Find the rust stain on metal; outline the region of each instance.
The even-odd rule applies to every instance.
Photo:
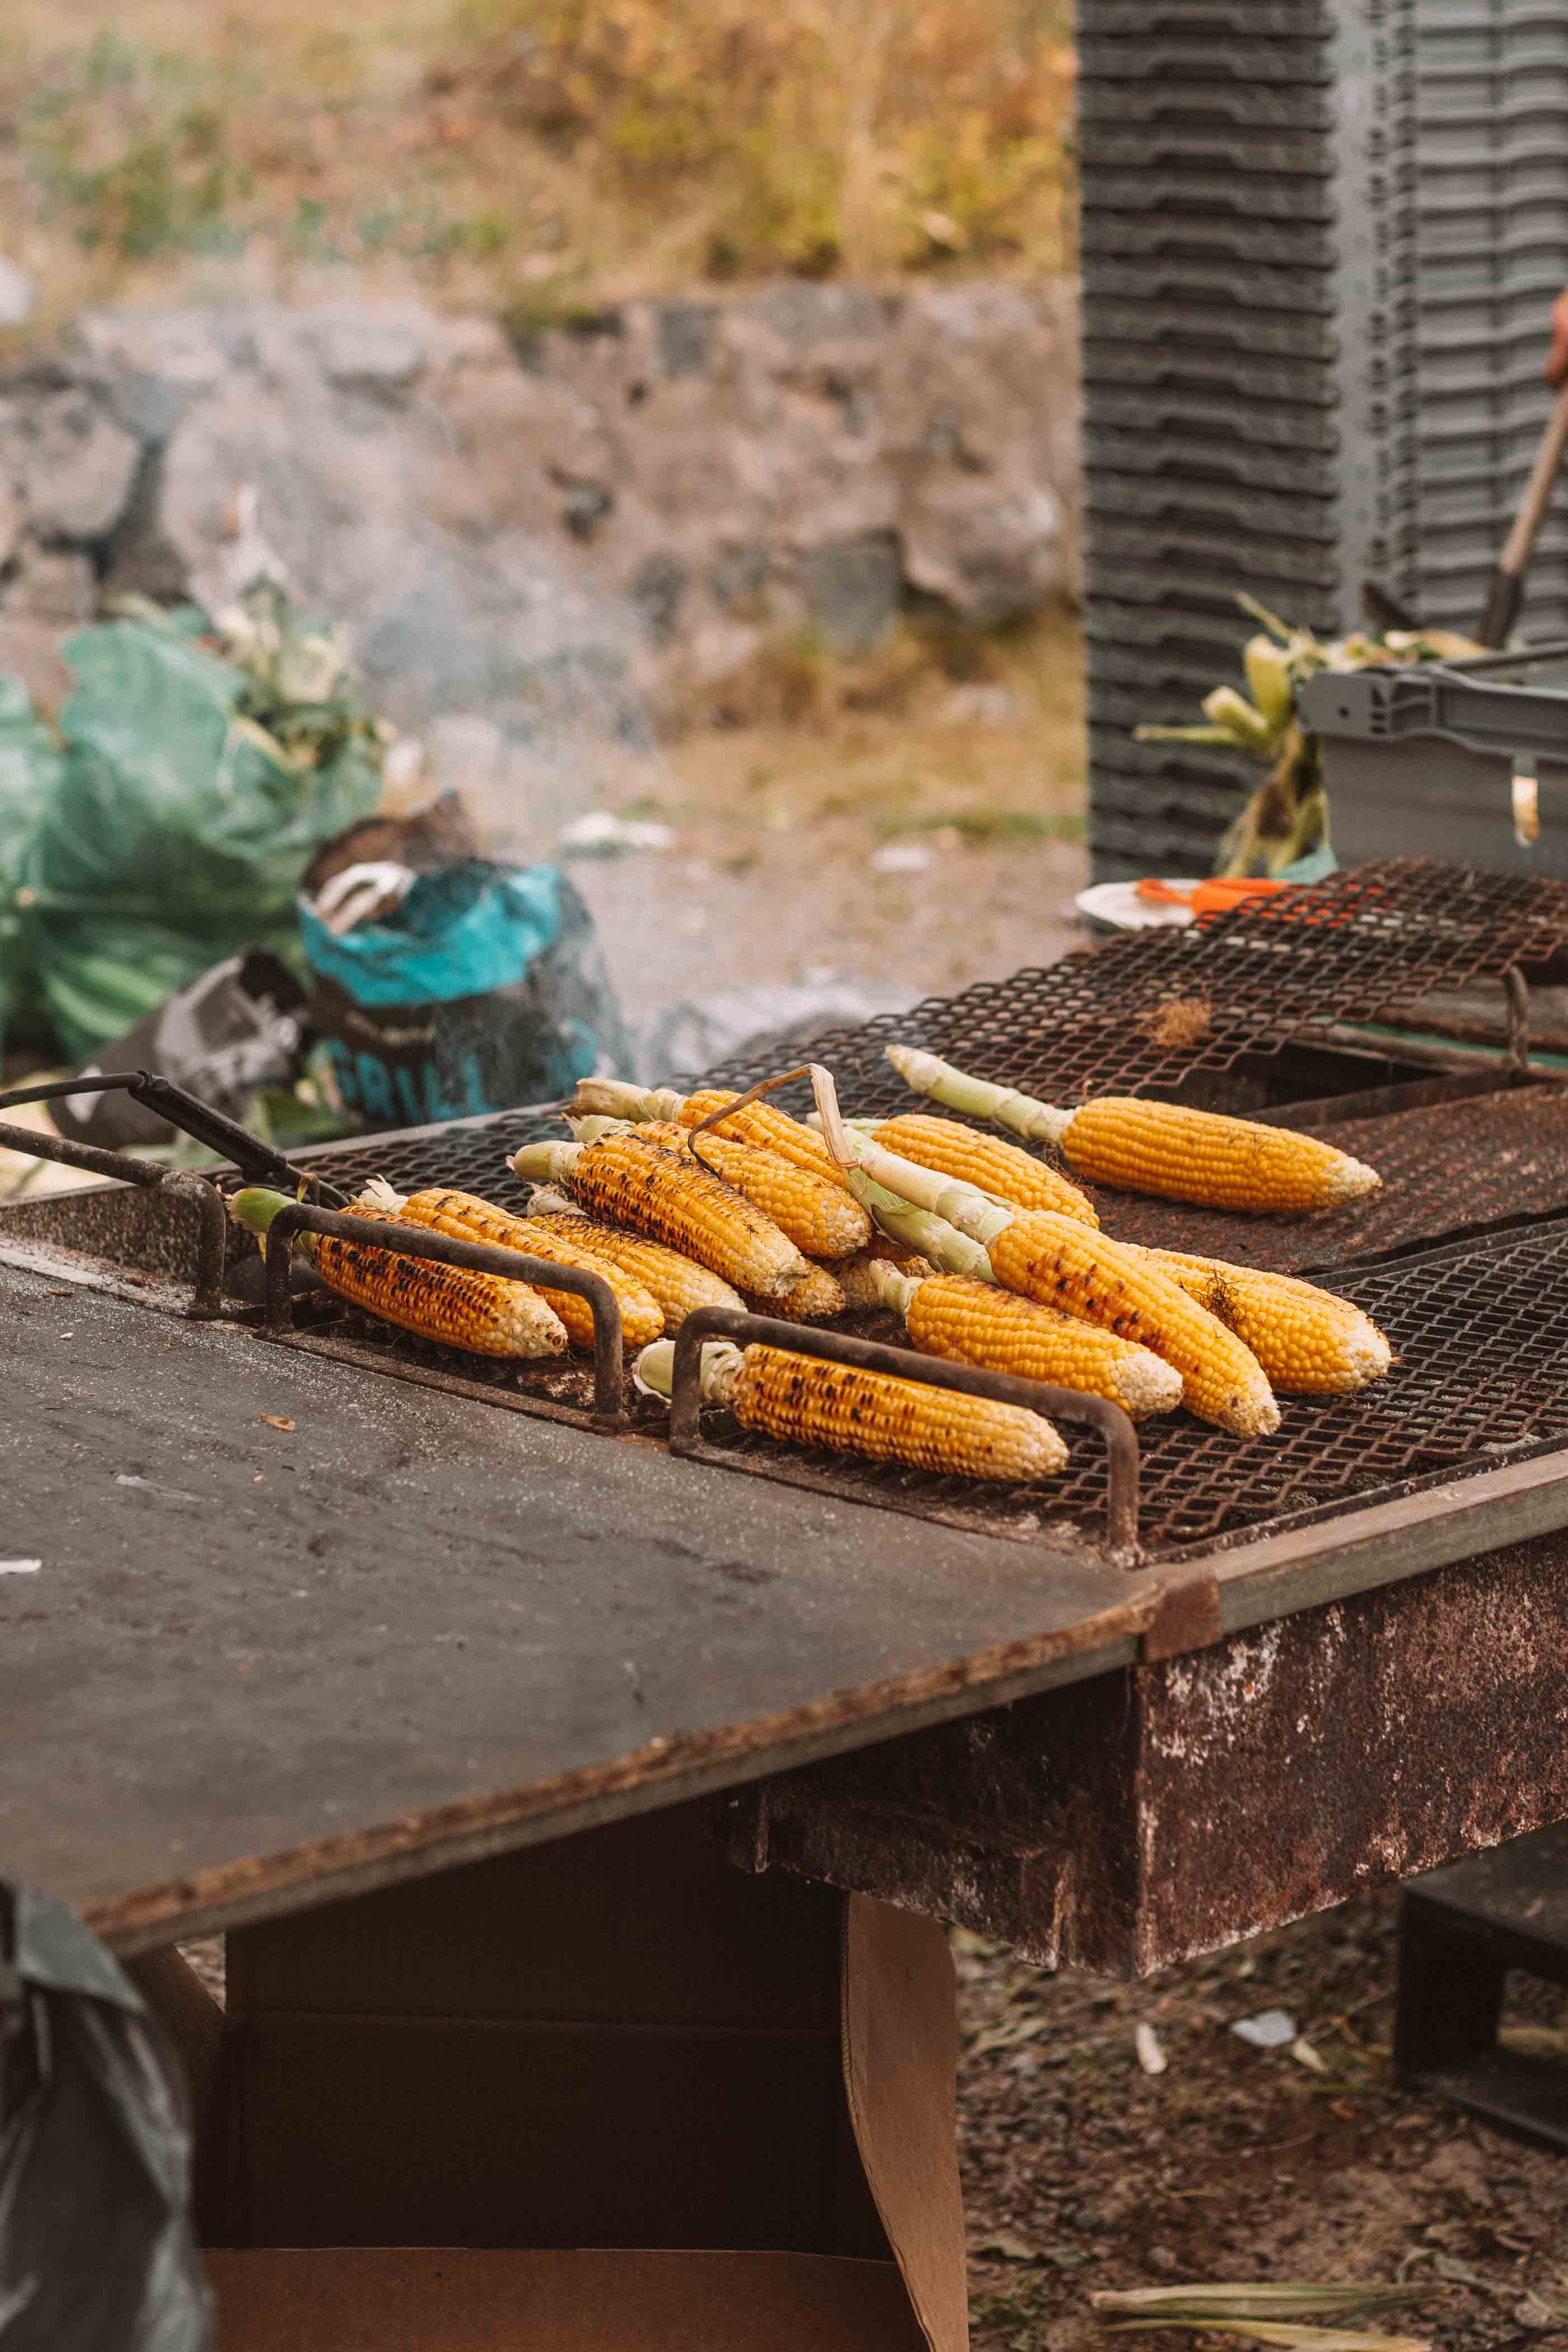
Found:
[[[1127,1977],[1144,1976],[1444,1862],[1568,1817],[1568,1536],[1553,1534],[1298,1613],[1207,1648],[1146,1664],[783,1777],[769,1786],[769,1860],[1004,1938],[1038,1966],[1081,1965]]]
[[[1212,1568],[1200,1568],[1163,1577],[1158,1612],[1142,1637],[1141,1654],[1145,1661],[1157,1661],[1217,1643],[1223,1637],[1218,1585]]]
[[[1545,1537],[1274,1622],[1203,1653],[1140,1673],[1139,1969],[1157,1968],[1568,1816],[1568,1540]]]

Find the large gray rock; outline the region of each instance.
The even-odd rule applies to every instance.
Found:
[[[67,336],[63,357],[75,378],[99,393],[120,426],[140,442],[158,447],[164,441],[189,407],[220,381],[246,340],[243,314],[193,311],[143,312],[84,313]]]
[[[26,509],[32,530],[40,540],[91,544],[106,540],[126,509],[141,455],[141,443],[122,429],[88,389],[71,386],[14,404],[0,437],[0,457]]]
[[[517,344],[488,320],[442,317],[417,308],[88,314],[50,361],[0,383],[0,563],[15,567],[8,611],[26,589],[28,547],[90,547],[106,586],[221,602],[235,591],[231,519],[239,485],[257,487],[264,535],[303,589],[354,627],[377,688],[405,724],[482,713],[518,743],[549,730],[633,733],[638,708],[668,688],[716,681],[774,635],[809,623],[846,649],[872,644],[914,593],[982,625],[1014,618],[1077,583],[1076,328],[1066,286],[921,289],[900,294],[791,282],[729,300],[637,300]]]

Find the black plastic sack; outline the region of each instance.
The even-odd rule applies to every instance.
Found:
[[[304,1068],[306,992],[287,967],[269,950],[255,947],[225,960],[170,997],[74,1074],[78,1078],[141,1069],[161,1074],[245,1126],[256,1124],[256,1097],[263,1090],[292,1088]],[[50,1107],[53,1122],[66,1139],[110,1149],[167,1145],[176,1130],[122,1089],[59,1097]]]
[[[172,2066],[143,2001],[108,1951],[67,1906],[24,1888],[0,1889],[0,2344],[5,2352],[212,2352],[210,2298],[188,2213],[189,2128]]]

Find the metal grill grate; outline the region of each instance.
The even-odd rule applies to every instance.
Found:
[[[1386,861],[1341,873],[1330,882],[1252,902],[1185,929],[1142,935],[876,1020],[860,1028],[831,1031],[811,1041],[810,1054],[835,1070],[844,1108],[867,1114],[909,1107],[910,1096],[883,1057],[893,1039],[921,1045],[987,1078],[1069,1104],[1098,1091],[1175,1092],[1343,1022],[1369,1022],[1436,990],[1451,990],[1516,963],[1548,964],[1568,941],[1568,884],[1411,859]],[[709,1083],[743,1087],[770,1074],[767,1066],[737,1060],[711,1074]],[[777,1098],[798,1112],[810,1107],[804,1087]]]
[[[1558,1226],[1336,1276],[1330,1286],[1361,1305],[1386,1332],[1402,1361],[1388,1378],[1363,1394],[1341,1399],[1281,1398],[1282,1428],[1273,1438],[1242,1441],[1180,1416],[1140,1425],[1143,1541],[1151,1557],[1172,1558],[1372,1502],[1425,1476],[1494,1467],[1500,1457],[1568,1438],[1568,1228]],[[822,1454],[783,1448],[710,1415],[712,1442],[846,1495],[1001,1534],[1030,1537],[1059,1527],[1093,1543],[1103,1540],[1104,1470],[1092,1447],[1075,1442],[1069,1473],[1045,1493],[1011,1488],[989,1496],[965,1483],[882,1465],[849,1465]]]
[[[1384,1181],[1376,1193],[1311,1216],[1263,1218],[1100,1190],[1095,1196],[1103,1224],[1121,1239],[1291,1272],[1349,1265],[1401,1248],[1503,1223],[1568,1213],[1568,1088],[1533,1087],[1510,1089],[1387,1115],[1315,1127],[1314,1134],[1377,1169]]]
[[[518,1213],[526,1208],[531,1188],[517,1182],[507,1163],[510,1155],[523,1143],[542,1139],[563,1141],[567,1132],[554,1108],[530,1108],[482,1119],[373,1137],[297,1154],[298,1162],[352,1192],[380,1175],[405,1194],[437,1184],[472,1192]]]
[[[1368,1308],[1405,1360],[1395,1375],[1364,1395],[1343,1400],[1284,1400],[1281,1433],[1244,1444],[1179,1416],[1142,1429],[1144,1538],[1152,1554],[1167,1558],[1351,1507],[1424,1478],[1490,1466],[1500,1453],[1563,1442],[1568,1413],[1568,1090],[1533,1085],[1328,1125],[1318,1130],[1383,1170],[1379,1195],[1316,1219],[1252,1219],[1102,1193],[1104,1222],[1118,1235],[1283,1267],[1333,1267],[1328,1282]],[[925,1043],[980,1074],[1062,1100],[1112,1087],[1177,1091],[1321,1033],[1521,963],[1548,964],[1568,943],[1568,883],[1476,873],[1422,861],[1394,861],[1244,908],[1182,932],[1148,935],[814,1042],[813,1053],[836,1069],[846,1110],[897,1109],[912,1100],[883,1055],[892,1036]],[[1031,1538],[1047,1527],[1103,1538],[1105,1478],[1098,1448],[1078,1440],[1069,1475],[1046,1491],[998,1490],[782,1448],[709,1415],[708,1438],[768,1475],[991,1533]],[[308,1157],[349,1189],[379,1173],[407,1192],[439,1181],[523,1206],[506,1159],[521,1140],[560,1132],[556,1111],[538,1105],[495,1118],[352,1141]],[[588,1405],[587,1368],[496,1366],[419,1343],[322,1297],[303,1303],[298,1340],[357,1362],[524,1409]],[[1528,1215],[1563,1220],[1375,1265],[1370,1255]],[[714,1080],[740,1086],[769,1072],[733,1064]],[[865,1319],[867,1336],[899,1339],[889,1318]],[[664,1416],[649,1407],[639,1417],[655,1433]],[[57,1228],[69,1204],[47,1204]]]

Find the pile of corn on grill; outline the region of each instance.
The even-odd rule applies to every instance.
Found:
[[[674,1333],[699,1308],[726,1307],[809,1325],[870,1311],[896,1316],[904,1343],[927,1355],[1107,1401],[1135,1420],[1181,1410],[1239,1438],[1267,1437],[1281,1426],[1277,1394],[1346,1395],[1387,1372],[1392,1351],[1377,1327],[1352,1302],[1297,1278],[1115,1240],[1077,1181],[1244,1213],[1299,1213],[1354,1200],[1377,1186],[1375,1171],[1313,1137],[1170,1104],[1106,1097],[1064,1110],[958,1071],[927,1052],[893,1045],[887,1057],[925,1107],[877,1120],[843,1115],[830,1071],[812,1067],[818,1111],[807,1124],[762,1099],[779,1078],[742,1096],[713,1088],[687,1095],[591,1078],[565,1115],[570,1139],[524,1145],[507,1164],[534,1192],[522,1216],[464,1192],[434,1187],[405,1197],[378,1178],[358,1193],[350,1212],[600,1275],[612,1289],[643,1396],[672,1393]],[[1068,1466],[1068,1444],[1042,1412],[768,1345],[711,1340],[701,1350],[701,1397],[766,1438],[949,1475],[1023,1486],[1049,1481]],[[354,1306],[419,1337],[489,1358],[538,1360],[593,1345],[592,1312],[579,1295],[307,1231],[295,1238],[326,1286]],[[250,1186],[234,1196],[231,1213],[262,1243],[286,1196]]]

